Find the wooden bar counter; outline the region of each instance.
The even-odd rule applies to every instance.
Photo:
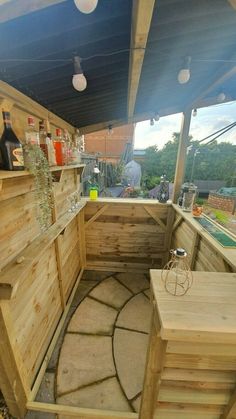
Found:
[[[173,296],[167,293],[161,279],[161,270],[151,270],[151,284],[153,304],[153,313],[142,402],[141,405],[140,418],[145,419],[195,419],[217,419],[236,418],[236,274],[209,272],[193,272],[193,286],[183,297]]]

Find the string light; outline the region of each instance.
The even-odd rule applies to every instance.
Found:
[[[112,135],[113,133],[113,129],[112,125],[109,125],[108,128],[108,135]]]
[[[197,109],[194,109],[192,113],[192,116],[195,117],[197,116]]]
[[[81,61],[79,57],[77,56],[75,57],[74,58],[74,69],[75,73],[72,78],[72,83],[74,88],[78,91],[83,91],[86,89],[87,85],[87,81],[83,73],[81,66]]]
[[[150,121],[150,126],[154,126],[155,123],[154,118],[151,118]]]
[[[184,84],[188,82],[190,78],[190,70],[191,58],[192,57],[188,56],[186,58],[185,56],[183,67],[179,72],[178,75],[178,81],[180,84]]]
[[[226,96],[224,92],[221,92],[219,95],[218,93],[217,100],[219,103],[224,101],[226,98]]]
[[[96,8],[97,6],[98,0],[74,0],[74,2],[79,11],[83,13],[88,14],[92,13]]]

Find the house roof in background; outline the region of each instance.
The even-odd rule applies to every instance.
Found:
[[[134,44],[131,38],[131,26],[135,29],[138,36],[143,11],[132,10],[132,0],[98,0],[98,5],[95,11],[88,15],[80,13],[72,0],[49,0],[47,8],[44,1],[28,0],[2,0],[0,4],[0,78],[21,91],[70,123],[88,132],[111,124],[116,125],[127,123],[128,119],[136,121],[147,119],[157,112],[162,116],[183,111],[188,107],[200,107],[216,103],[219,93],[225,93],[225,101],[236,99],[236,10],[231,6],[232,0],[157,0],[150,21],[150,30],[146,33],[147,41],[144,58],[139,67],[141,73],[137,80],[137,94],[133,114],[128,118],[130,66],[136,65],[129,50]],[[83,58],[97,55],[106,54],[106,56],[97,56],[81,63],[88,82],[87,89],[81,93],[73,89],[71,81],[73,73],[73,56],[78,55]],[[180,85],[177,80],[177,75],[182,66],[183,60],[188,55],[192,56],[190,81],[184,85]],[[41,60],[29,62],[3,61],[9,59]],[[139,4],[144,0],[134,0]]]

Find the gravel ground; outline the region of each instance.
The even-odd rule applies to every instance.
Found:
[[[0,394],[0,419],[13,419],[13,416],[10,415],[8,408],[6,405],[5,401],[1,393]]]

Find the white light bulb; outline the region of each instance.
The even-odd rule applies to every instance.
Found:
[[[184,84],[188,82],[190,78],[190,70],[188,69],[181,69],[178,74],[178,81],[180,84]]]
[[[194,118],[195,117],[197,116],[197,109],[194,109],[192,114]]]
[[[159,121],[160,117],[158,113],[156,114],[155,114],[154,118],[156,122]]]
[[[151,118],[150,121],[150,126],[154,126],[154,122],[155,123],[153,118]]]
[[[98,0],[74,0],[74,2],[76,6],[79,10],[81,12],[87,14],[91,13],[95,10],[97,6]]]
[[[73,75],[72,82],[74,88],[78,91],[82,91],[86,89],[87,85],[87,81],[85,77],[82,73],[78,74]]]
[[[219,103],[224,101],[226,98],[225,92],[224,94],[223,92],[221,93],[217,96],[217,100]]]

